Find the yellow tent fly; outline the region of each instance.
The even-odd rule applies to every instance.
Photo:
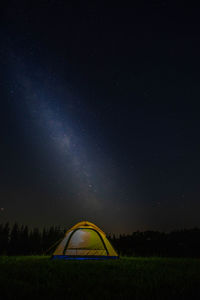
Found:
[[[106,234],[98,227],[92,223],[87,221],[83,221],[78,223],[67,231],[63,239],[59,244],[52,256],[53,259],[80,259],[78,260],[87,259],[115,259],[120,258],[106,237]]]

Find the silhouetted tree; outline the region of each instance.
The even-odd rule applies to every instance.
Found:
[[[10,230],[9,223],[4,224],[6,225],[0,224],[0,254],[7,254],[8,250],[9,240],[9,234]]]
[[[11,255],[16,255],[20,254],[20,233],[19,226],[16,222],[13,226],[13,227],[10,234],[10,238],[8,250],[8,254]]]
[[[21,227],[20,238],[21,250],[21,254],[26,255],[28,255],[30,252],[30,244],[29,233],[28,226],[23,227],[23,226]]]

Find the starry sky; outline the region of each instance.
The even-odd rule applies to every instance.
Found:
[[[171,230],[200,226],[199,212],[200,208],[200,143],[199,134],[200,128],[199,105],[200,93],[199,89],[200,75],[200,24],[198,8],[189,6],[182,1],[140,1],[127,5],[121,2],[113,6],[106,1],[83,2],[79,4],[64,0],[16,1],[5,1],[1,11],[0,34],[0,141],[0,223],[8,221],[21,223],[39,227],[53,225],[70,226],[85,219],[95,223],[107,232],[121,233],[139,230]]]

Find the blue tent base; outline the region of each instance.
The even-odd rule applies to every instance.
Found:
[[[103,260],[116,259],[120,258],[117,256],[88,256],[90,255],[86,256],[75,256],[69,255],[71,256],[67,255],[53,255],[52,258],[54,260],[56,259],[61,260]]]

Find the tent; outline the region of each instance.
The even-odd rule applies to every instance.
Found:
[[[105,233],[102,230],[92,223],[87,221],[82,221],[77,224],[67,231],[63,239],[58,246],[53,254],[52,258],[55,259],[114,259],[118,258],[118,255],[106,237]]]

